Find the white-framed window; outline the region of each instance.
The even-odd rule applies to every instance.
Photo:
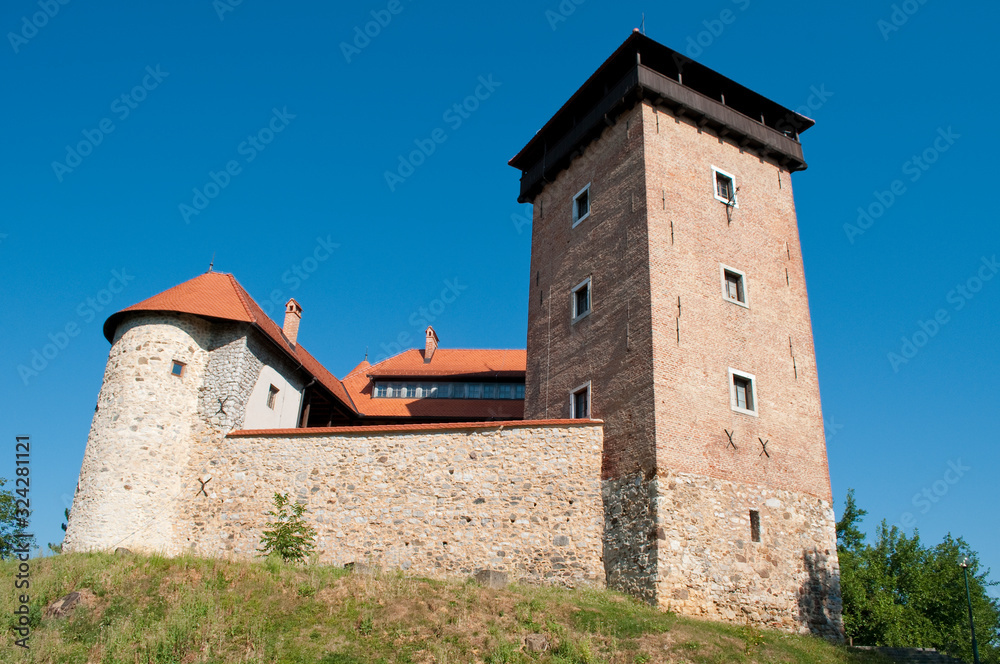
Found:
[[[747,281],[745,273],[734,268],[724,265],[720,265],[723,295],[724,299],[731,302],[745,307],[749,307],[749,301],[747,287]]]
[[[737,187],[735,181],[735,176],[712,165],[713,188],[715,199],[734,207],[738,207],[737,192]]]
[[[590,191],[591,185],[589,182],[585,187],[578,192],[573,198],[572,213],[573,211],[573,228],[590,216],[591,206],[591,200]]]
[[[276,386],[270,384],[267,397],[267,408],[274,410],[275,408],[276,398],[279,390]]]
[[[570,419],[590,419],[591,415],[591,381],[586,383],[571,391],[570,398]]]
[[[571,322],[575,323],[590,313],[592,308],[592,297],[591,278],[589,277],[572,289],[571,294]]]
[[[734,411],[754,416],[758,415],[756,388],[756,376],[729,367],[729,382],[731,402],[731,407]]]
[[[186,368],[186,364],[173,359],[171,367],[171,375],[178,377],[183,377]]]

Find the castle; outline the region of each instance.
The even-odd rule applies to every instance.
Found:
[[[790,174],[806,167],[798,134],[813,122],[636,32],[631,35],[509,163],[522,171],[520,201],[534,204],[526,350],[458,350],[441,347],[435,330],[428,328],[425,346],[336,378],[297,343],[303,308],[289,300],[282,327],[271,320],[231,275],[209,272],[111,316],[103,329],[112,345],[65,538],[65,551],[126,548],[217,556],[253,557],[274,491],[289,492],[308,507],[323,562],[362,562],[434,576],[467,575],[482,569],[502,570],[526,581],[606,585],[680,613],[843,637],[835,529],[814,349]]]

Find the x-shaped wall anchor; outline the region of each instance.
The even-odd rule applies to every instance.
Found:
[[[228,417],[228,413],[224,410],[226,403],[234,396],[230,395],[223,399],[221,397],[217,397],[219,404],[219,409],[216,414],[217,415],[221,413],[227,417]]]
[[[725,429],[724,430],[728,437],[729,441],[726,447],[727,449],[731,445],[734,449],[738,451],[738,449],[733,440],[733,436],[736,432],[730,432]]]
[[[767,449],[767,444],[768,446],[769,440],[765,441],[760,438],[758,438],[762,446],[762,453],[758,456],[762,456],[766,455],[770,459],[770,455]]]
[[[199,491],[196,495],[203,494],[207,497],[209,496],[205,490],[205,486],[210,482],[212,478],[211,477],[206,480],[197,479],[201,483],[201,487]]]

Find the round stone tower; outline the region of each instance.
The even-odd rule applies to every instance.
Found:
[[[179,538],[175,532],[176,508],[191,446],[206,425],[199,415],[199,393],[208,363],[212,323],[198,317],[179,313],[140,311],[122,312],[108,320],[105,332],[114,336],[86,448],[64,544],[66,551],[110,550],[118,547],[169,554],[179,553]]]

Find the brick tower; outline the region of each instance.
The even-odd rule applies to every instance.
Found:
[[[588,417],[605,421],[602,479],[605,509],[604,562],[609,585],[681,613],[842,637],[835,528],[814,349],[790,174],[805,169],[799,135],[812,121],[643,36],[634,32],[510,162],[522,172],[520,200],[534,205],[527,346],[526,419]]]

